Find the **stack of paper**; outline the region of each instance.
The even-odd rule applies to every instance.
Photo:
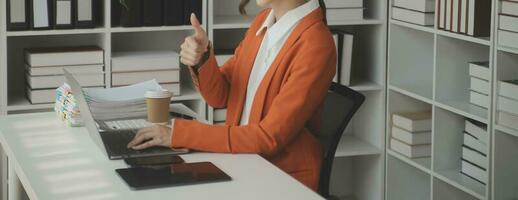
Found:
[[[363,5],[363,0],[325,0],[327,10],[326,13],[326,17],[329,22],[336,21],[359,20],[363,20],[363,14],[364,10]]]
[[[518,80],[502,80],[504,81],[499,81],[498,86],[498,102],[497,106],[498,112],[497,123],[500,125],[517,130],[518,130]]]
[[[489,62],[471,62],[469,64],[470,86],[469,92],[470,94],[470,103],[477,106],[487,109],[489,108],[490,100],[489,94],[490,86],[490,75]]]
[[[392,18],[395,20],[402,21],[414,24],[425,26],[434,26],[435,1],[431,0],[394,0],[392,7]]]
[[[487,131],[487,126],[482,123],[470,120],[465,121],[464,143],[462,146],[462,150],[461,173],[475,180],[484,184],[487,184],[488,176],[487,170],[489,165],[489,161],[487,156],[488,152],[488,147],[489,137]]]
[[[156,80],[152,80],[128,86],[104,89],[96,88],[87,88],[83,89],[86,100],[89,105],[91,112],[95,120],[108,120],[126,118],[147,116],[147,107],[144,95],[146,91],[153,90],[163,90]]]
[[[518,48],[518,1],[514,0],[502,0],[500,5],[500,12],[498,18],[498,44],[502,46],[513,48]]]
[[[81,119],[79,109],[76,103],[76,101],[72,93],[69,85],[65,83],[65,84],[56,89],[56,100],[54,109],[60,119],[64,122],[69,126],[82,126],[83,122]]]
[[[390,143],[391,149],[410,158],[431,157],[431,116],[432,116],[430,111],[425,111],[423,112],[418,112],[402,113],[394,114],[392,120],[393,125]]]

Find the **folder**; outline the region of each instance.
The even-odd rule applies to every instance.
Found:
[[[191,25],[190,20],[191,13],[194,13],[197,17],[200,23],[204,23],[202,21],[203,16],[202,15],[203,0],[185,0],[184,5],[184,25]]]
[[[100,11],[102,6],[100,1],[98,0],[74,0],[75,10],[76,12],[74,17],[75,17],[74,23],[76,28],[95,28],[97,24],[98,21],[102,19],[100,15]]]
[[[163,15],[164,19],[163,20],[163,24],[168,26],[183,25],[184,23],[184,4],[186,0],[163,0],[163,9],[164,7]]]
[[[50,29],[53,27],[52,24],[52,18],[53,14],[52,9],[53,7],[52,0],[32,0],[30,1],[31,11],[31,28],[37,30]]]
[[[26,30],[29,28],[29,12],[30,14],[29,8],[29,4],[28,0],[7,0],[7,30],[9,31]]]
[[[144,26],[162,26],[163,24],[163,0],[144,0],[143,2],[142,0],[143,8],[143,17],[142,21]]]
[[[57,29],[70,29],[74,27],[73,20],[74,22],[73,15],[73,6],[73,1],[71,0],[55,0],[54,9],[54,18],[53,16],[54,22],[54,27]]]

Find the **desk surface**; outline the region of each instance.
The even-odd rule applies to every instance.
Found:
[[[207,161],[212,162],[232,177],[233,181],[227,182],[175,187],[138,191],[131,191],[113,170],[126,167],[123,161],[110,161],[100,149],[91,141],[85,128],[72,128],[66,127],[57,120],[54,113],[40,113],[34,114],[12,115],[0,118],[0,141],[14,167],[15,171],[31,199],[50,200],[75,200],[96,199],[100,200],[123,199],[237,199],[321,199],[321,197],[258,155],[240,155],[201,153],[195,153],[181,156],[188,162]]]

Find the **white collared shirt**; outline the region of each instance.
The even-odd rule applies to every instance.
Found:
[[[253,102],[257,89],[258,88],[270,66],[283,46],[285,42],[299,21],[314,10],[319,8],[318,0],[310,0],[302,5],[287,12],[276,22],[273,10],[271,10],[269,14],[263,23],[263,24],[256,33],[257,36],[266,28],[266,32],[259,49],[249,78],[246,95],[246,99],[241,118],[240,125],[247,125],[249,121],[250,113]]]

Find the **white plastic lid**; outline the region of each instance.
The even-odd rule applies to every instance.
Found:
[[[146,98],[171,98],[173,94],[167,90],[163,89],[161,90],[151,90],[146,92],[145,95]]]

